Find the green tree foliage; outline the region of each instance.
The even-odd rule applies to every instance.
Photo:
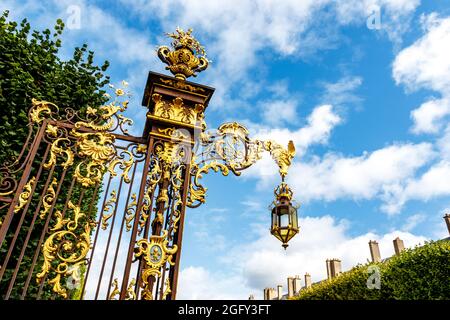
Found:
[[[408,300],[425,299],[429,300],[450,299],[450,241],[427,242],[424,246],[404,250],[401,254],[381,263],[372,263],[365,265],[359,265],[333,279],[314,284],[310,289],[301,290],[300,294],[293,299],[306,300],[367,300],[382,299]],[[370,266],[377,266],[380,273],[380,289],[369,289],[366,282],[373,273],[372,269],[368,270]]]
[[[25,18],[19,25],[15,22],[7,20],[8,14],[6,10],[0,18],[0,163],[18,156],[28,133],[28,122],[27,113],[31,105],[31,98],[49,101],[57,104],[60,108],[71,107],[75,109],[83,109],[89,106],[99,106],[107,100],[100,89],[109,82],[109,78],[102,73],[107,70],[109,64],[107,60],[101,67],[94,64],[94,53],[88,50],[86,44],[74,50],[73,58],[67,61],[62,61],[58,56],[64,24],[61,20],[57,20],[54,31],[47,29],[43,31],[30,31],[30,25]]]
[[[75,48],[71,60],[65,61],[58,57],[64,24],[61,20],[57,20],[54,30],[32,31],[29,23],[25,19],[19,24],[8,19],[8,14],[6,10],[0,17],[0,166],[17,158],[29,133],[28,116],[32,98],[49,101],[59,106],[61,112],[68,107],[81,112],[81,116],[88,107],[98,108],[108,100],[104,95],[103,87],[109,83],[109,77],[104,74],[110,64],[106,61],[100,67],[94,63],[94,53],[88,50],[87,45]],[[17,276],[11,298],[18,298],[21,293],[20,289],[29,273],[29,268],[43,228],[43,220],[37,219]],[[31,224],[31,218],[41,195],[35,192],[15,246],[19,249],[14,250],[0,285],[0,295],[5,293],[28,229]],[[65,179],[60,192],[60,199],[54,209],[62,209],[71,181],[71,175],[67,175],[69,179]],[[2,263],[15,229],[14,222],[5,241],[0,249],[0,263]],[[83,212],[87,211],[88,204],[93,195],[93,189],[83,190],[84,196],[81,205]],[[33,167],[32,174],[36,173],[36,168],[43,161],[42,157],[44,148],[40,148]],[[42,298],[58,298],[51,291],[51,286],[45,285]],[[81,188],[77,185],[73,190],[71,198],[75,202],[80,198]],[[32,296],[39,292],[34,275],[29,290]],[[36,189],[41,191],[46,180],[44,175]],[[33,273],[37,273],[42,262],[41,254]],[[61,167],[56,167],[54,175],[61,176]],[[6,208],[0,211],[0,220],[4,218]]]

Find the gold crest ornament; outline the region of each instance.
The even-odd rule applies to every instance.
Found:
[[[160,46],[157,51],[159,59],[168,65],[166,69],[170,70],[175,76],[178,79],[184,80],[191,76],[196,76],[196,73],[203,71],[208,67],[209,61],[207,60],[205,51],[198,41],[192,35],[192,29],[190,29],[186,32],[179,28],[177,28],[175,33],[167,33],[166,35],[173,39],[172,44],[171,43],[173,50],[166,46]]]

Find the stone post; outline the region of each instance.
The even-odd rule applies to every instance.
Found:
[[[277,288],[278,300],[281,300],[283,295],[282,290],[282,285],[278,285]]]
[[[275,299],[276,295],[275,294],[275,289],[273,288],[265,288],[264,291],[264,300],[271,300]]]
[[[373,240],[369,241],[369,247],[372,259],[372,262],[379,262],[381,261],[381,257],[378,242],[376,241],[371,241]]]
[[[304,277],[305,281],[305,288],[310,288],[312,286],[311,275],[308,273],[306,273]]]
[[[400,255],[401,251],[405,250],[404,249],[404,245],[403,240],[401,240],[398,236],[397,238],[393,240],[393,241],[395,252],[396,255]]]
[[[448,213],[446,213],[443,218],[444,218],[444,219],[446,223],[449,234],[450,234],[450,214]]]
[[[294,279],[294,293],[297,294],[298,294],[301,288],[301,280],[299,275],[296,275]]]
[[[330,278],[333,278],[337,276],[341,273],[341,260],[337,259],[331,259],[330,261],[329,259],[330,269]]]
[[[326,261],[327,274],[327,278],[330,279],[331,279],[331,272],[330,261],[328,258]]]
[[[292,298],[294,295],[294,278],[292,277],[288,277],[287,281],[288,291],[288,298]]]

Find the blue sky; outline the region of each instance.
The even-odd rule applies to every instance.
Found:
[[[268,230],[270,217],[267,208],[273,197],[273,189],[279,181],[275,164],[268,156],[237,178],[211,174],[203,180],[208,189],[207,204],[187,212],[181,267],[180,298],[246,298],[251,293],[260,298],[264,287],[285,284],[287,276],[309,272],[315,282],[326,277],[325,258],[341,258],[344,270],[369,258],[368,240],[379,240],[382,257],[393,254],[392,240],[399,235],[408,248],[429,239],[439,239],[448,235],[442,216],[450,204],[450,122],[450,58],[450,1],[400,0],[345,0],[235,1],[140,1],[7,1],[0,2],[0,9],[9,9],[11,18],[17,20],[27,16],[34,28],[41,29],[52,26],[58,17],[66,21],[61,57],[66,57],[78,46],[86,42],[95,53],[98,64],[108,58],[112,82],[117,84],[124,79],[129,81],[133,96],[127,115],[135,120],[133,134],[140,135],[145,119],[145,110],[140,104],[148,70],[166,72],[155,54],[156,45],[169,44],[163,32],[173,32],[177,26],[187,29],[192,26],[195,35],[205,47],[212,65],[192,81],[216,87],[216,91],[206,112],[208,127],[212,129],[227,121],[236,120],[247,125],[254,137],[274,139],[284,144],[294,139],[298,152],[288,178],[300,207],[299,211],[301,230],[286,252]],[[372,23],[378,16],[381,23],[374,28]],[[79,24],[72,17],[80,12]]]

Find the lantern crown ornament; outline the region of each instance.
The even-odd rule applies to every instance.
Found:
[[[172,49],[166,46],[160,46],[157,50],[158,57],[169,66],[165,67],[178,79],[184,80],[191,76],[195,77],[197,73],[205,70],[208,66],[209,62],[206,57],[206,53],[204,47],[200,45],[199,41],[193,37],[191,28],[186,32],[177,26],[176,33],[166,33],[167,36],[173,39],[172,44],[171,42]]]

